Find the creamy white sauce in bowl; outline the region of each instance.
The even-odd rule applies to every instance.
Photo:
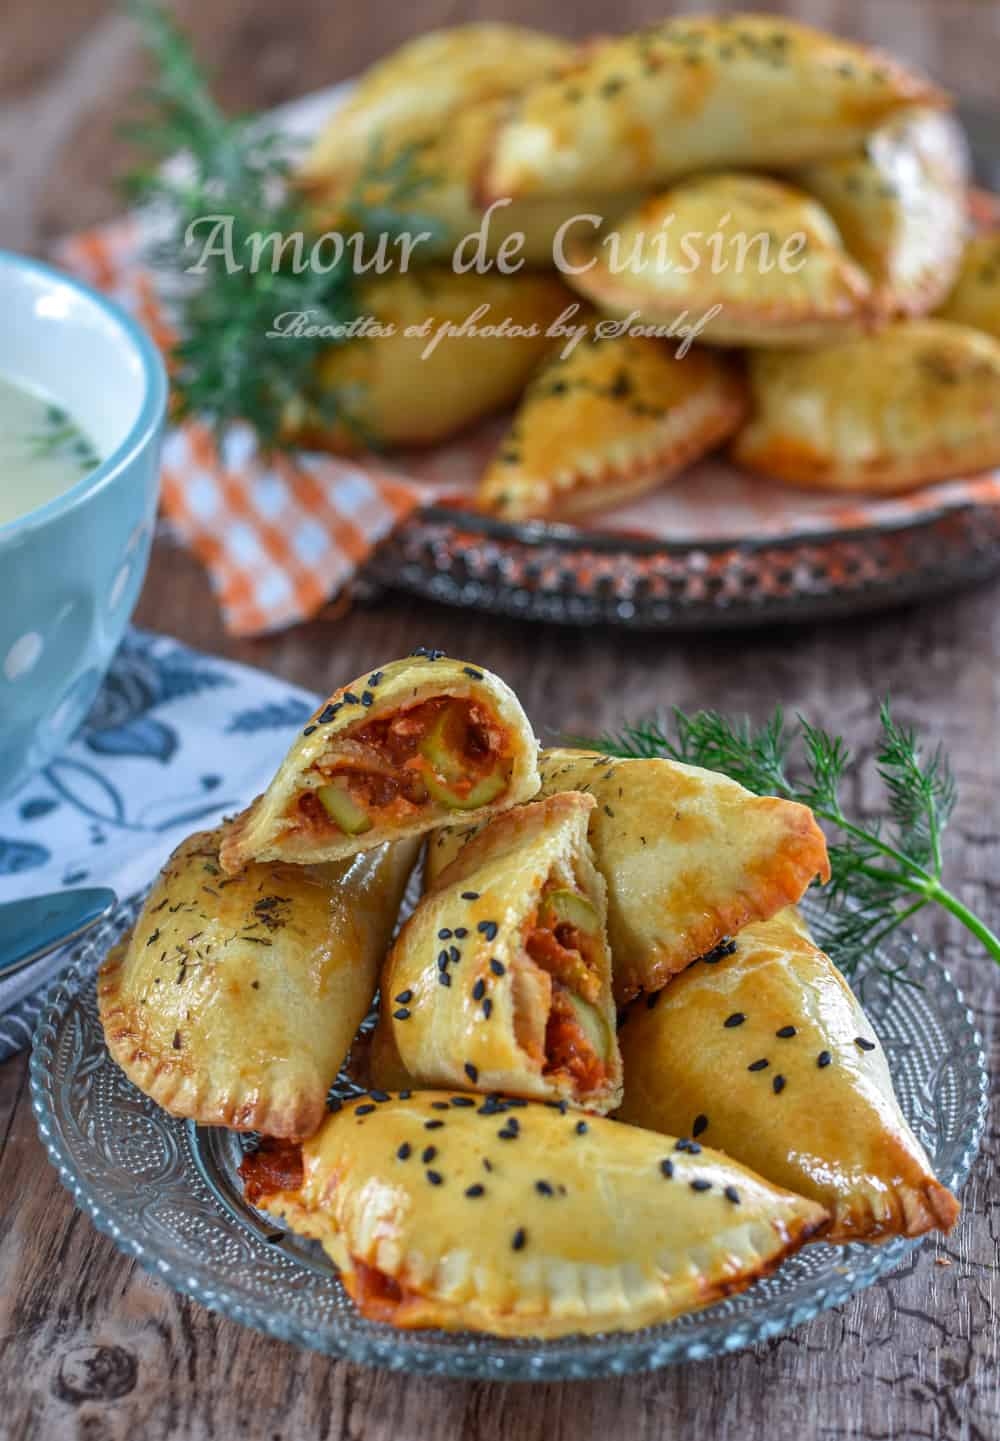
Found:
[[[63,494],[100,464],[101,457],[83,428],[63,406],[34,389],[0,374],[0,526],[18,519]]]

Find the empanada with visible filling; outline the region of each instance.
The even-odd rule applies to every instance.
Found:
[[[337,107],[302,162],[298,179],[305,185],[320,183],[372,154],[408,141],[429,129],[442,130],[456,110],[483,101],[507,96],[556,72],[573,57],[574,47],[566,41],[526,27],[485,22],[434,30],[414,38],[367,70],[345,103]]]
[[[225,871],[236,872],[250,860],[283,860],[301,863],[339,859],[404,836],[416,836],[463,815],[480,819],[529,798],[538,788],[537,743],[517,697],[502,680],[478,666],[422,648],[408,658],[383,665],[334,692],[312,716],[292,746],[268,788],[229,828],[219,853]]]
[[[960,264],[967,222],[967,150],[961,127],[950,113],[930,109],[903,111],[868,137],[857,155],[817,163],[796,173],[796,182],[820,200],[835,222],[847,249],[873,282],[875,304],[887,314],[921,315],[937,307],[950,289]]]
[[[978,234],[970,239],[964,251],[954,286],[938,313],[941,319],[971,327],[1000,340],[1000,230]]]
[[[383,1088],[408,1076],[416,1086],[449,1085],[571,1103],[598,1111],[611,1110],[621,1098],[621,1068],[616,1044],[610,956],[605,932],[606,886],[594,865],[587,839],[588,818],[595,804],[591,796],[568,793],[513,809],[489,822],[442,873],[402,929],[383,969],[379,1032],[391,1030],[392,1043],[376,1035],[371,1054],[371,1080]]]
[[[535,517],[569,518],[616,504],[655,487],[732,434],[747,413],[742,378],[721,359],[696,349],[679,356],[661,340],[625,336],[610,338],[586,337],[568,355],[551,358],[532,380],[508,432],[481,481],[477,497],[479,507],[511,521]]]
[[[613,958],[615,1000],[621,1005],[641,990],[656,991],[674,975],[746,925],[767,918],[799,899],[814,877],[830,878],[826,843],[811,811],[802,805],[777,798],[755,796],[725,775],[665,759],[617,759],[589,752],[558,748],[543,751],[540,760],[543,796],[573,790],[592,794],[597,802],[590,819],[589,840],[608,889],[608,932]],[[427,856],[427,873],[431,885],[468,840],[468,830],[460,827],[432,837]]]
[[[934,1176],[927,1157],[897,1105],[885,1056],[865,1015],[839,971],[813,943],[801,918],[792,909],[738,933],[731,953],[689,968],[647,1004],[632,1006],[619,1033],[627,1077],[620,1119],[652,1130],[693,1134],[782,1186],[815,1200],[831,1213],[834,1224],[824,1238],[836,1241],[877,1240],[896,1234],[915,1236],[933,1228],[950,1230],[960,1209],[957,1200]]]
[[[354,1103],[331,1117],[303,1147],[266,1147],[242,1162],[247,1199],[322,1245],[340,1271],[340,1279],[365,1317],[404,1328],[468,1329],[509,1336],[555,1337],[580,1332],[627,1331],[664,1321],[739,1291],[772,1270],[825,1226],[827,1213],[815,1203],[777,1188],[720,1154],[596,1117],[584,1119],[541,1104],[494,1100],[472,1107],[467,1096],[431,1091]]]
[[[202,1123],[292,1139],[311,1135],[324,1118],[326,1097],[373,997],[378,972],[419,847],[413,840],[382,846],[342,863],[312,866],[252,864],[234,878],[226,878],[218,862],[220,830],[192,835],[168,859],[127,942],[113,950],[99,971],[97,991],[107,1048],[131,1081],[169,1112]]]
[[[555,274],[457,273],[438,265],[403,272],[395,270],[358,287],[357,313],[381,329],[331,346],[317,358],[316,386],[337,417],[332,421],[300,403],[289,407],[282,421],[287,439],[337,453],[352,453],[372,444],[382,447],[428,445],[454,436],[478,420],[512,405],[553,343],[547,330],[574,298]],[[478,333],[467,327],[472,316]]]
[[[731,443],[732,459],[749,469],[803,488],[888,495],[935,481],[964,476],[1000,465],[1000,343],[991,336],[942,320],[924,319],[893,324],[880,334],[811,353],[756,353],[749,358],[752,417]]]
[[[611,227],[601,239],[566,245],[572,267],[566,281],[605,312],[621,316],[637,315],[643,324],[669,327],[684,323],[696,326],[699,341],[712,344],[792,347],[820,345],[861,332],[874,321],[871,281],[846,251],[833,220],[815,199],[783,181],[756,175],[728,172],[685,181],[652,199]]]
[[[904,105],[943,103],[943,97],[923,78],[886,55],[774,15],[680,16],[584,51],[560,76],[534,82],[512,103],[510,116],[497,132],[481,186],[485,197],[568,194],[589,188],[613,191],[638,185],[657,186],[708,168],[786,166],[853,151],[868,133]]]

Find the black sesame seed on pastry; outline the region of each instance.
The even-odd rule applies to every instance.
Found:
[[[655,339],[624,336],[580,342],[566,357],[549,360],[531,381],[509,431],[480,482],[477,505],[512,522],[534,517],[567,518],[619,504],[660,484],[731,435],[746,416],[746,390],[739,375],[721,359],[695,349],[678,358],[672,347]]]
[[[593,862],[586,835],[593,797],[566,793],[510,810],[487,824],[437,880],[400,932],[383,972],[381,1014],[371,1053],[372,1080],[383,1088],[408,1078],[416,1086],[450,1085],[572,1103],[599,1111],[611,1110],[620,1100],[621,1078],[611,986],[611,961],[605,933],[605,885]]]
[[[496,134],[481,186],[482,199],[567,194],[589,187],[611,191],[667,183],[685,174],[729,166],[768,168],[797,164],[854,151],[869,132],[905,105],[944,103],[944,98],[925,79],[884,54],[773,15],[682,16],[582,51],[578,62],[559,76],[534,82],[512,104],[510,114]]]
[[[529,798],[538,789],[537,744],[520,703],[505,682],[478,666],[423,648],[411,657],[384,665],[337,690],[314,714],[296,740],[268,788],[231,826],[221,849],[222,867],[233,873],[251,859],[308,862],[341,858],[403,836],[417,836],[464,815],[480,819]]]
[[[430,1091],[403,1097],[364,1097],[330,1117],[316,1136],[299,1147],[266,1148],[243,1161],[247,1200],[324,1245],[363,1316],[404,1328],[472,1329],[500,1335],[552,1337],[578,1333],[634,1330],[707,1305],[770,1272],[827,1224],[826,1212],[815,1203],[779,1189],[713,1150],[549,1105],[492,1098],[469,1106],[470,1096]]]
[[[860,1005],[831,961],[814,945],[801,918],[790,909],[769,921],[742,929],[728,953],[693,966],[657,994],[629,1009],[619,1036],[625,1064],[625,1099],[618,1116],[629,1123],[666,1133],[688,1131],[774,1181],[820,1203],[834,1220],[825,1240],[870,1241],[952,1227],[960,1209],[955,1197],[935,1178],[926,1154],[899,1109],[885,1056]]]
[[[170,1113],[205,1124],[292,1138],[310,1135],[324,1118],[326,1097],[372,999],[379,969],[419,847],[413,839],[385,845],[345,861],[323,865],[249,864],[236,878],[226,878],[218,862],[220,830],[192,835],[168,859],[127,941],[112,951],[99,971],[97,990],[100,1015],[109,1052],[131,1081]]]
[[[624,760],[588,752],[555,748],[541,752],[542,795],[571,790],[591,793],[597,803],[590,816],[589,840],[608,889],[608,932],[614,963],[614,994],[619,1006],[642,990],[657,991],[669,978],[749,923],[765,919],[798,900],[815,877],[829,878],[829,866],[824,837],[811,812],[805,806],[773,797],[756,797],[725,775],[665,759]],[[431,838],[425,872],[431,884],[469,839],[469,828],[458,827]]]

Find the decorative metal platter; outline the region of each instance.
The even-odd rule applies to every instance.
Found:
[[[546,1342],[437,1331],[401,1331],[361,1318],[339,1283],[335,1269],[315,1244],[295,1237],[245,1203],[236,1169],[248,1141],[224,1130],[201,1128],[170,1117],[131,1085],[106,1052],[96,1008],[95,967],[135,920],[142,897],[125,903],[77,949],[72,969],[53,989],[40,1016],[31,1063],[32,1099],[40,1133],[62,1181],[98,1228],[153,1275],[212,1309],[285,1341],[392,1370],[497,1380],[572,1379],[622,1374],[735,1351],[784,1332],[843,1302],[897,1266],[916,1243],[898,1239],[880,1247],[815,1245],[796,1255],[773,1276],[699,1313],[629,1334],[572,1337]],[[889,1059],[901,1105],[943,1182],[955,1190],[965,1181],[980,1142],[986,1115],[987,1076],[981,1042],[969,1012],[946,971],[911,938],[896,937],[879,953],[879,965],[863,978],[864,1001]],[[822,909],[807,902],[805,909],[818,935],[823,934]],[[888,971],[905,963],[910,986],[888,981]],[[359,1090],[343,1073],[334,1090],[344,1097]]]

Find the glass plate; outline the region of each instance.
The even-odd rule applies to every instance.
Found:
[[[125,903],[77,949],[74,966],[53,989],[41,1014],[31,1061],[32,1099],[40,1133],[63,1183],[99,1229],[155,1276],[206,1306],[285,1341],[391,1370],[494,1379],[565,1379],[615,1375],[735,1351],[784,1332],[843,1302],[898,1265],[917,1242],[896,1239],[881,1247],[815,1245],[787,1261],[775,1275],[697,1314],[633,1333],[536,1341],[437,1331],[404,1332],[362,1319],[340,1285],[334,1268],[315,1244],[295,1237],[243,1202],[236,1170],[247,1141],[231,1133],[173,1119],[129,1083],[105,1050],[96,1004],[94,969],[135,919],[142,897]],[[862,979],[864,1001],[886,1052],[902,1107],[944,1183],[957,1190],[967,1177],[985,1124],[987,1080],[980,1038],[960,993],[932,954],[902,935],[883,948],[879,962],[888,969],[904,963],[917,987],[891,982],[875,969]],[[819,936],[823,935],[822,908],[808,901],[804,908]],[[342,1074],[335,1091],[356,1095],[358,1088]]]

